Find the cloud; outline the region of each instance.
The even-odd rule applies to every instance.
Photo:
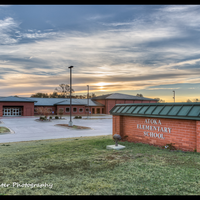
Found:
[[[52,32],[46,33],[45,32],[39,33],[42,31],[37,31],[39,32],[32,33],[22,33],[21,32],[20,37],[24,38],[33,39],[45,38],[46,40],[48,38],[56,35],[56,32]],[[33,30],[31,31],[33,32]]]
[[[0,21],[0,34],[4,37],[0,39],[0,43],[4,44],[4,48],[0,48],[0,66],[2,79],[0,81],[5,87],[10,87],[14,84],[16,88],[21,87],[25,87],[26,83],[30,85],[34,83],[34,89],[37,85],[38,90],[49,90],[62,82],[69,82],[69,71],[68,66],[74,65],[72,73],[74,87],[79,91],[85,91],[84,85],[90,84],[94,91],[100,88],[94,85],[98,82],[103,82],[110,83],[102,87],[107,91],[116,91],[125,89],[130,90],[144,89],[149,90],[158,90],[160,85],[167,84],[200,82],[198,66],[200,61],[199,56],[199,42],[196,31],[200,22],[199,6],[165,6],[161,7],[152,8],[150,12],[134,15],[134,18],[126,20],[106,20],[100,15],[94,15],[94,17],[89,19],[94,22],[98,22],[102,25],[99,29],[92,32],[70,31],[60,31],[53,29],[39,30],[28,28],[27,31],[19,28],[19,24],[12,18],[6,18]],[[170,86],[167,90],[174,88]],[[15,37],[11,34],[15,32]]]
[[[18,41],[18,39],[12,37],[12,32],[18,27],[18,23],[17,23],[12,19],[14,18],[8,17],[2,20],[0,20],[0,36],[1,34],[0,40],[0,44],[10,44],[17,43]]]
[[[169,90],[167,89],[171,90],[180,89],[178,88],[148,88],[148,90],[161,90],[166,89]]]

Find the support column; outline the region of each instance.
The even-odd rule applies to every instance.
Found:
[[[4,116],[3,115],[3,107],[4,106],[0,105],[0,117]]]
[[[113,115],[113,131],[112,135],[117,134],[119,134],[122,138],[123,136],[123,126],[122,117],[124,116],[117,116]]]
[[[196,151],[199,152],[200,152],[200,121],[196,121]]]

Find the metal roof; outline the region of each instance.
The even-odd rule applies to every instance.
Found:
[[[88,104],[88,100],[86,99],[72,99],[72,105],[83,105],[87,106]],[[104,106],[103,104],[93,101],[90,99],[89,100],[89,106]],[[57,103],[54,105],[70,105],[70,99],[64,99],[66,100]]]
[[[36,106],[46,106],[63,105],[70,105],[70,99],[64,98],[31,98],[33,97],[29,98],[34,100],[36,101],[38,101],[33,104]],[[87,99],[72,99],[72,105],[86,105],[87,107]],[[104,106],[103,104],[93,101],[94,100],[89,99],[89,106]]]
[[[91,98],[95,100],[96,99],[116,99],[121,100],[119,99],[128,100],[152,100],[157,101],[159,100],[148,98],[142,97],[130,95],[118,93],[112,93],[114,94],[109,94],[96,97]]]
[[[117,104],[111,109],[110,114],[115,115],[133,116],[144,117],[168,118],[179,119],[200,120],[200,103],[142,103],[138,104]]]
[[[62,101],[66,100],[66,98],[35,98],[31,97],[30,99],[32,99],[36,101],[38,101],[33,104],[36,106],[54,106],[54,104],[55,104]]]
[[[3,102],[35,102],[36,100],[28,98],[24,98],[20,97],[8,96],[10,97],[0,97],[0,101]]]

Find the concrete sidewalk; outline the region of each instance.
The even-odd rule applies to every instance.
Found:
[[[66,138],[77,137],[107,135],[112,135],[112,115],[104,115],[102,116],[90,116],[88,120],[86,116],[81,119],[72,119],[73,125],[76,125],[89,127],[92,129],[81,130],[66,128],[67,127],[54,126],[57,124],[68,124],[70,117],[68,116],[62,116],[66,119],[53,120],[50,122],[38,122],[34,120],[39,119],[39,117],[2,117],[0,120],[1,121],[0,126],[5,126],[11,130],[12,134],[0,134],[0,143],[15,142],[23,141],[40,140],[51,139],[62,138]]]

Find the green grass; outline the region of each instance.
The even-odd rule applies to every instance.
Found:
[[[2,133],[6,133],[11,131],[7,128],[5,127],[0,127],[0,134]]]
[[[118,143],[127,147],[121,150],[107,150],[105,146],[115,144],[110,136],[99,136],[97,137],[86,137],[62,139],[9,143],[0,144],[0,184],[10,184],[9,187],[0,187],[0,195],[95,195],[200,195],[200,153],[187,152],[186,153],[167,150],[161,150],[157,147],[139,143],[120,142]],[[52,188],[46,187],[34,187],[36,188],[12,186],[14,182],[21,184],[53,184]]]

